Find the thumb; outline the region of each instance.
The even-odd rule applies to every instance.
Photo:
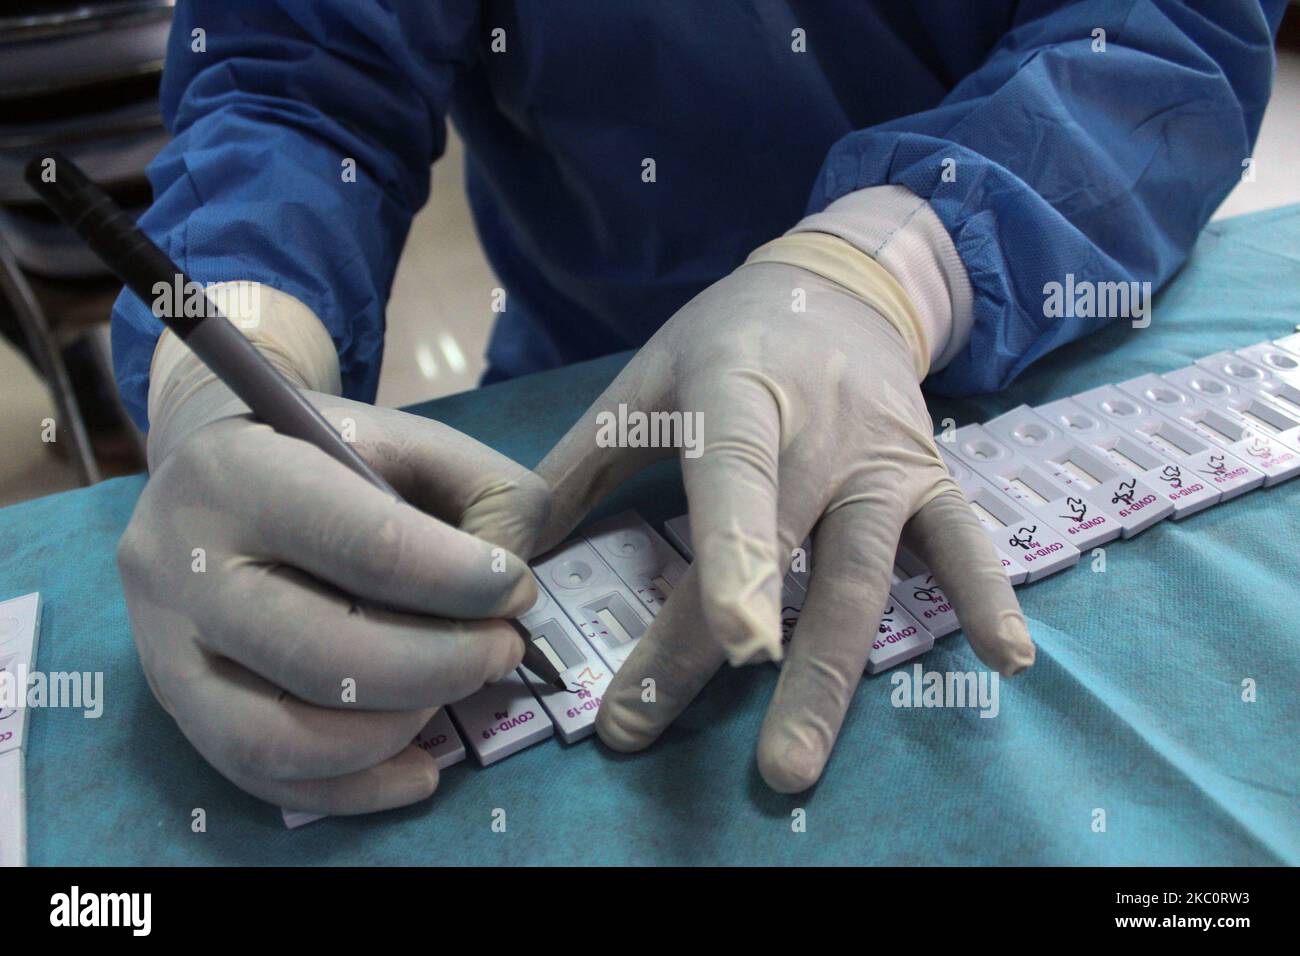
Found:
[[[676,453],[672,447],[649,447],[643,442],[632,448],[620,429],[629,414],[645,415],[661,410],[665,395],[666,371],[660,368],[665,359],[648,346],[643,348],[577,421],[536,468],[550,491],[550,512],[535,545],[538,553],[557,545],[607,495],[646,466]]]
[[[549,512],[548,493],[544,482],[533,472],[467,434],[441,422],[392,409],[370,406],[342,399],[322,397],[318,405],[332,425],[344,432],[362,457],[369,461],[408,503],[454,527],[526,559]]]
[[[535,545],[551,513],[551,497],[544,481],[536,474],[526,471],[510,477],[492,481],[463,512],[459,525],[461,530],[505,549],[526,560],[535,553]]]

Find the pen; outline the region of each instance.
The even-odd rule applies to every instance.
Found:
[[[174,314],[158,316],[251,411],[254,416],[282,434],[309,442],[394,498],[403,500],[390,484],[341,437],[308,400],[286,377],[282,376],[208,298],[209,306],[200,316],[182,315],[183,309],[166,310]],[[190,280],[82,170],[64,156],[54,153],[32,159],[27,165],[24,178],[40,197],[146,305],[152,301],[157,283],[191,289]],[[508,620],[525,644],[522,664],[552,688],[569,691],[558,671],[532,641],[528,632],[517,620]]]

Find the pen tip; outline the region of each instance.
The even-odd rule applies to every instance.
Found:
[[[550,684],[555,688],[563,692],[568,692],[569,689],[563,680],[557,676]]]

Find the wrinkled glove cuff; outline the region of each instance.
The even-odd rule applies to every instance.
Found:
[[[926,326],[932,351],[929,364],[930,371],[942,370],[968,344],[973,322],[973,295],[966,269],[948,232],[927,201],[902,185],[884,185],[853,191],[799,222],[789,234],[811,231],[835,235],[870,256],[891,273],[907,293]]]
[[[871,257],[838,237],[818,232],[801,232],[783,236],[756,249],[746,260],[745,266],[766,262],[780,263],[800,268],[826,279],[864,302],[887,320],[900,335],[912,358],[918,382],[928,374],[931,352],[928,330],[917,309],[899,282]]]
[[[337,354],[330,335],[315,314],[299,300],[275,288],[255,282],[226,282],[214,285],[207,292],[229,319],[281,373],[300,388],[336,395],[342,391]],[[155,348],[150,371],[148,460],[151,472],[186,435],[216,417],[228,413],[226,406],[239,404],[231,393],[177,335],[165,329]]]

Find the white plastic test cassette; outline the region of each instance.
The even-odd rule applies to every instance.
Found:
[[[1209,444],[1187,428],[1162,415],[1144,401],[1108,384],[1073,396],[1073,400],[1085,409],[1142,442],[1163,458],[1177,466],[1178,472],[1163,472],[1169,485],[1168,478],[1180,478],[1186,488],[1192,476],[1211,487],[1218,493],[1221,502],[1263,485],[1264,475],[1216,445]]]
[[[553,735],[554,724],[519,672],[515,671],[495,683],[487,685],[468,697],[447,707],[465,742],[482,766],[486,767]]]
[[[812,571],[812,549],[811,536],[799,546],[802,553],[802,560],[796,561],[792,554],[792,562],[787,572],[788,578],[804,593],[808,592]]]
[[[891,595],[884,609],[866,666],[867,674],[875,674],[887,670],[930,650],[934,644],[934,635],[922,625]]]
[[[1026,572],[1025,582],[1035,581],[1075,564],[1080,560],[1080,551],[1049,523],[1028,513],[977,475],[945,448],[940,447],[940,454],[999,552]]]
[[[944,636],[957,630],[960,626],[955,611],[932,575],[927,572],[902,580],[895,580],[891,587],[891,596],[936,638]]]
[[[24,752],[18,748],[0,753],[0,867],[21,867],[26,865],[26,841]]]
[[[414,740],[413,744],[431,755],[439,770],[443,770],[464,760],[466,756],[466,749],[445,708],[435,713]]]
[[[686,570],[686,564],[674,549],[635,512],[625,511],[584,528],[582,535],[650,612],[655,616]]]
[[[1290,337],[1293,345],[1288,349],[1284,345],[1289,339],[1281,339],[1275,342],[1265,341],[1234,350],[1236,354],[1285,377],[1291,384],[1300,384],[1300,356],[1297,352],[1300,348],[1300,333]]]
[[[39,636],[41,603],[39,593],[33,593],[0,603],[0,706],[0,753],[23,748],[26,742],[30,708],[26,706],[26,677],[34,666]]]
[[[539,580],[537,601],[530,610],[519,618],[520,623],[529,631],[532,641],[550,661],[570,690],[563,692],[545,683],[527,668],[521,666],[520,671],[550,717],[562,739],[571,744],[593,733],[596,713],[607,690],[613,673],[559,605],[554,601]]]
[[[1297,362],[1293,356],[1270,343],[1261,343],[1235,351],[1217,353],[1197,360],[1196,365],[1249,392],[1264,396],[1292,418],[1300,420],[1300,371],[1287,367],[1287,363]]]
[[[1121,471],[1141,480],[1138,484],[1152,490],[1140,498],[1142,486],[1129,493],[1128,508],[1144,509],[1155,503],[1157,496],[1172,507],[1172,517],[1178,520],[1218,503],[1221,494],[1213,485],[1179,463],[1158,452],[1074,398],[1067,398],[1040,406],[1035,409],[1039,414],[1077,439],[1089,444]]]
[[[1079,494],[1092,510],[1106,513],[1120,524],[1122,537],[1129,538],[1172,514],[1174,508],[1143,480],[1120,471],[1103,458],[1099,451],[1074,435],[1068,434],[1027,406],[1020,406],[985,423],[985,428],[1010,445],[1021,455],[1042,466],[1047,473],[1057,476],[1069,476],[1082,490]]]
[[[414,739],[413,744],[430,754],[439,770],[443,770],[464,760],[467,752],[445,709],[440,709]],[[282,809],[282,817],[287,828],[293,829],[324,818],[325,815],[293,810]]]
[[[614,572],[587,541],[579,539],[562,544],[533,563],[534,570],[546,589],[587,639],[611,670],[617,672],[654,619],[651,611]]]
[[[921,559],[900,541],[895,558],[895,565],[891,582],[891,595],[937,638],[951,633],[960,627],[954,610],[929,569]],[[1025,582],[1028,575],[1022,566],[1004,554],[995,542],[994,546],[1011,585],[1016,586]]]
[[[1121,536],[1121,526],[1114,516],[1093,507],[1081,494],[1083,490],[1069,474],[1050,475],[1030,462],[978,423],[957,428],[953,434],[954,440],[944,446],[1006,495],[1016,500],[1027,510],[1063,532],[1068,540],[1082,551],[1104,544]]]

